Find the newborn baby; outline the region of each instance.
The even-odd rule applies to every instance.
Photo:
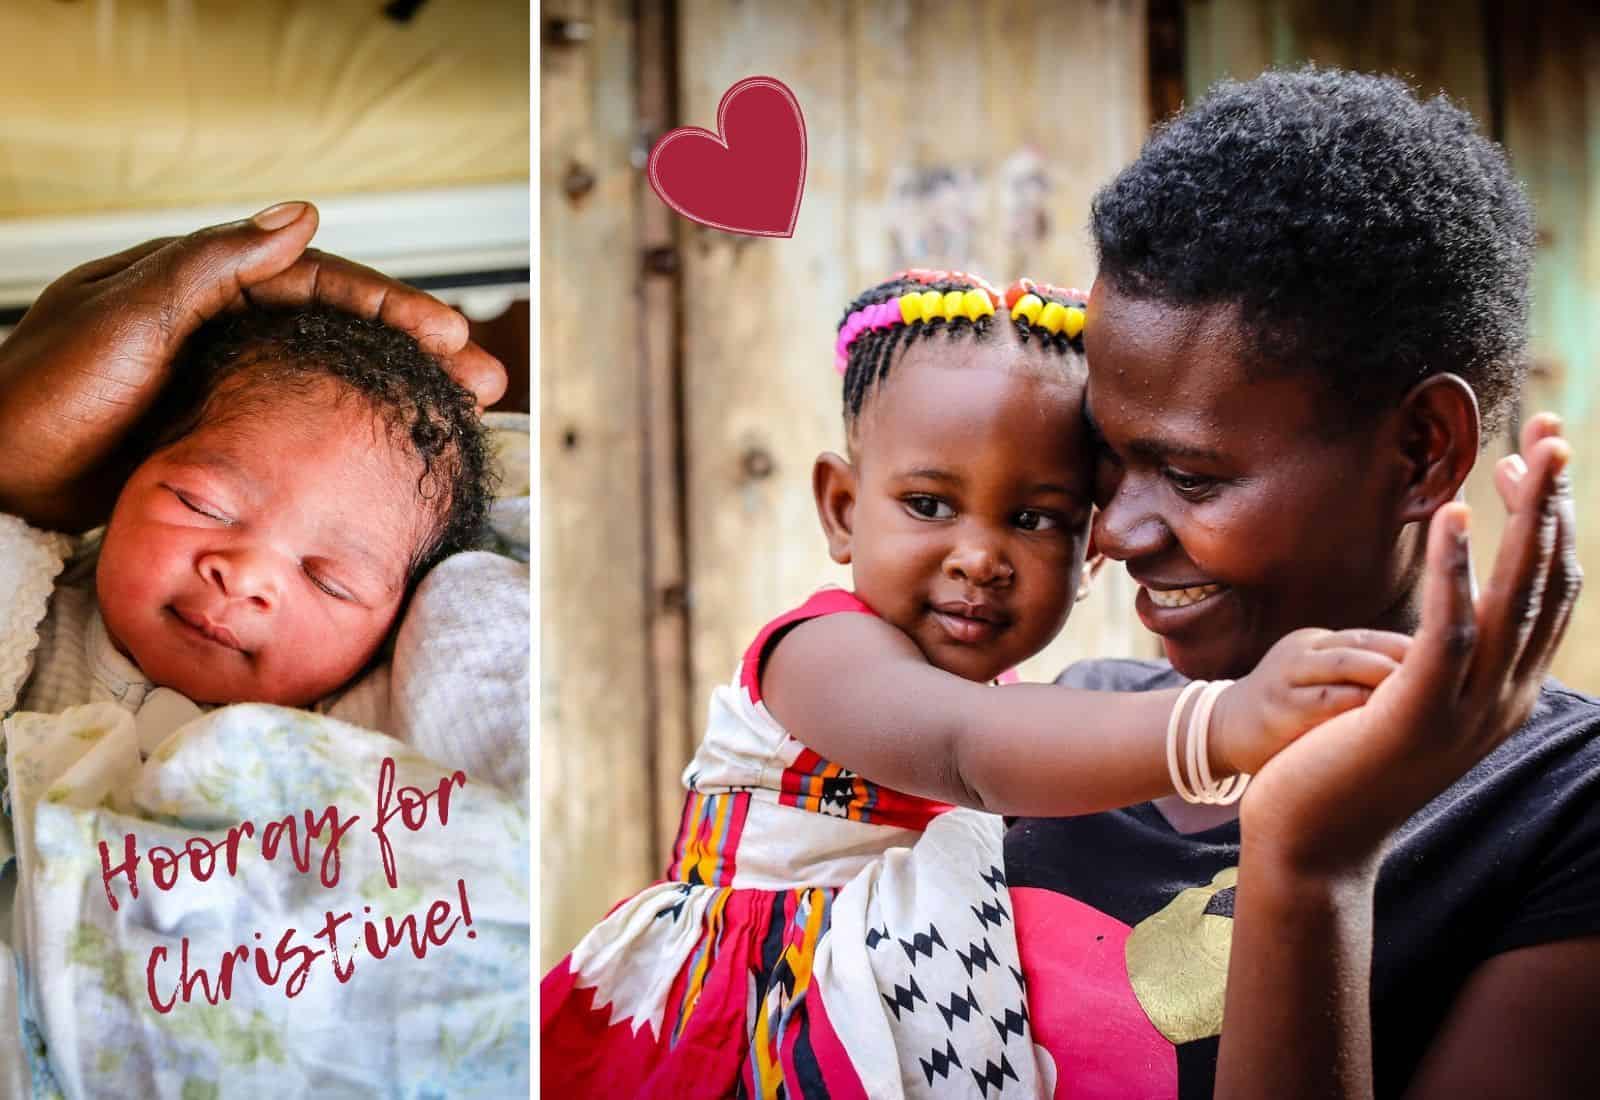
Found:
[[[40,636],[36,667],[22,700],[23,709],[49,711],[107,696],[136,712],[153,686],[166,687],[197,703],[264,702],[305,707],[347,683],[373,661],[420,576],[443,557],[478,542],[490,495],[486,444],[472,398],[406,335],[378,323],[327,310],[241,312],[210,323],[189,343],[163,402],[152,415],[157,445],[126,482],[105,532],[92,579],[58,586]]]

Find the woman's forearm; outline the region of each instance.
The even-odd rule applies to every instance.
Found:
[[[1373,940],[1373,895],[1378,863],[1337,875],[1300,873],[1285,866],[1246,840],[1242,847],[1235,899],[1234,923],[1215,1094],[1218,1098],[1295,1097],[1358,1100],[1372,1096],[1370,981]]]

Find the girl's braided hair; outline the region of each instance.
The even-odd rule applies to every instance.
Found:
[[[1011,323],[1023,343],[1034,341],[1060,355],[1083,354],[1082,333],[1053,332],[1021,315],[1013,315],[1003,301],[996,312],[973,319],[962,315],[952,319],[939,317],[864,329],[848,344],[843,372],[843,409],[847,428],[855,424],[870,392],[882,383],[904,352],[918,339],[974,339],[980,342],[990,339],[1000,324]],[[956,272],[904,272],[866,290],[848,305],[837,327],[842,331],[852,316],[869,307],[892,302],[908,294],[978,290],[993,295],[992,289],[981,278]],[[1027,290],[1045,302],[1082,309],[1084,301],[1070,292],[1047,286],[1036,286],[1024,280]]]

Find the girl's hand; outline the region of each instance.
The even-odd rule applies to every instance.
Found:
[[[0,347],[0,437],[10,442],[0,469],[0,508],[41,526],[80,531],[104,520],[124,478],[117,450],[167,381],[173,359],[187,337],[213,315],[251,303],[289,306],[316,302],[381,320],[410,333],[486,406],[503,394],[507,380],[501,364],[469,342],[466,319],[430,296],[369,269],[305,249],[319,222],[313,205],[288,202],[261,212],[254,219],[208,228],[181,238],[156,240],[78,267],[50,284]]]
[[[1255,773],[1278,752],[1312,728],[1367,701],[1374,689],[1399,667],[1412,641],[1406,634],[1366,629],[1336,631],[1305,627],[1282,638],[1266,654],[1252,672],[1221,692],[1211,717],[1210,745],[1214,761],[1222,770]]]
[[[1523,725],[1530,713],[1582,583],[1576,556],[1574,511],[1564,471],[1570,452],[1554,418],[1542,414],[1526,424],[1521,455],[1500,460],[1495,483],[1510,513],[1489,584],[1475,603],[1472,597],[1464,504],[1448,504],[1435,515],[1429,535],[1421,628],[1396,673],[1379,684],[1365,705],[1337,716],[1296,740],[1262,769],[1242,799],[1241,824],[1245,849],[1290,873],[1338,877],[1369,872],[1376,864],[1388,835]]]

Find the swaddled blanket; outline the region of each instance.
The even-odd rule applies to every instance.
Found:
[[[522,807],[485,784],[470,782],[381,735],[302,711],[259,705],[225,707],[180,729],[141,766],[132,717],[112,704],[92,704],[57,715],[15,714],[3,724],[17,870],[15,959],[33,1095],[168,1097],[259,1096],[292,1092],[318,1096],[499,1096],[525,1093],[528,1081],[528,821]]]

